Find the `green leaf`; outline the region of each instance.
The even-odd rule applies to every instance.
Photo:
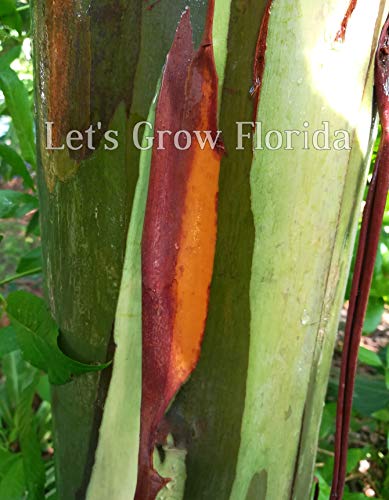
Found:
[[[15,0],[2,0],[0,4],[0,17],[1,17],[12,14],[17,11],[16,10],[16,4]]]
[[[15,413],[15,425],[22,453],[24,470],[28,491],[28,498],[32,500],[41,500],[44,496],[45,474],[45,470],[41,455],[40,442],[38,438],[36,424],[34,420],[34,413],[32,407],[33,400],[40,375],[36,375],[30,385],[21,392],[20,400]]]
[[[360,461],[364,459],[366,456],[366,450],[363,448],[349,448],[347,454],[347,470],[346,468],[347,473],[350,473],[358,466]]]
[[[14,14],[5,16],[1,18],[1,23],[11,28],[17,30],[20,34],[22,31],[22,27],[23,25],[21,17],[19,13],[15,12]]]
[[[4,160],[12,169],[12,176],[18,176],[22,178],[26,187],[30,188],[35,190],[34,183],[28,170],[23,160],[14,149],[4,144],[0,144],[0,155]]]
[[[37,370],[24,360],[19,349],[6,355],[2,359],[2,373],[4,376],[4,386],[7,403],[13,416],[15,410],[19,403],[21,394],[26,387],[30,385],[36,374]],[[10,428],[14,428],[13,421]],[[13,439],[17,439],[16,435]]]
[[[359,351],[358,358],[360,362],[373,367],[383,367],[383,364],[378,354],[372,351],[361,346],[360,345]]]
[[[51,393],[49,381],[47,375],[42,375],[40,378],[37,388],[37,392],[42,400],[45,401],[51,402]]]
[[[366,500],[367,497],[362,493],[352,493],[345,491],[343,496],[343,500]]]
[[[324,408],[323,413],[320,430],[320,439],[323,439],[334,432],[335,428],[336,412],[336,407],[337,407],[336,403],[326,403]]]
[[[38,206],[38,201],[36,197],[25,193],[11,190],[0,190],[0,219],[3,218],[20,217]]]
[[[383,422],[389,422],[389,410],[388,408],[384,408],[386,409],[379,410],[376,412],[371,415],[374,417],[374,418]]]
[[[105,368],[110,363],[99,365],[89,365],[78,362],[66,356],[58,347],[58,328],[51,316],[44,301],[35,295],[22,291],[16,291],[9,295],[7,301],[7,313],[15,330],[18,342],[23,354],[24,358],[34,366],[48,373],[49,379],[52,384],[63,384],[69,381],[73,375],[80,375],[87,372],[99,371]]]
[[[367,376],[357,376],[356,380],[353,404],[354,409],[364,416],[369,416],[379,410],[386,407],[389,403],[389,392],[386,387],[383,377],[377,377],[375,378]]]
[[[370,297],[367,309],[366,316],[363,327],[363,333],[370,333],[374,332],[380,323],[384,310],[384,300],[380,297]]]
[[[41,246],[33,249],[23,256],[20,261],[16,270],[17,273],[24,273],[28,271],[42,267],[42,253]]]
[[[16,459],[12,463],[5,474],[0,483],[0,498],[6,500],[4,499],[13,500],[21,500],[26,498],[26,484],[24,471],[23,462],[21,454],[18,454]]]
[[[12,62],[20,56],[21,48],[20,44],[15,46],[7,50],[3,50],[0,54],[0,72],[8,68]]]
[[[319,500],[328,500],[330,496],[331,490],[330,486],[327,483],[321,474],[317,471],[315,471],[315,476],[317,479],[319,483],[319,489],[320,487],[319,494]]]
[[[12,453],[6,449],[2,447],[0,447],[0,482],[8,471],[10,467],[14,462],[16,459],[17,461],[17,455],[14,453]]]
[[[19,349],[18,342],[17,344],[16,334],[12,326],[8,326],[0,329],[0,358],[4,357],[3,356]]]
[[[1,0],[0,9],[0,23],[11,28],[16,29],[20,34],[22,30],[22,21],[21,17],[16,8],[16,2],[13,0]]]
[[[18,138],[22,155],[25,161],[34,166],[36,165],[35,152],[35,143],[33,127],[33,117],[29,98],[27,90],[23,82],[19,79],[17,73],[9,68],[0,72],[0,88],[3,92],[8,110],[12,118],[14,127]]]

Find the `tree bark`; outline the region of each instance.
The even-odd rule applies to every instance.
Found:
[[[265,64],[258,111],[249,91],[253,81],[258,33],[268,2],[264,0],[216,0],[214,46],[220,93],[219,128],[223,132],[226,154],[222,162],[219,189],[217,245],[207,324],[199,363],[188,383],[181,389],[169,411],[168,420],[175,443],[187,450],[185,499],[304,499],[309,497],[322,408],[371,147],[372,62],[375,46],[387,5],[386,0],[359,0],[348,25],[343,44],[335,40],[349,3],[345,0],[275,0],[271,9]],[[140,156],[132,141],[132,126],[146,117],[182,11],[189,5],[196,46],[201,41],[207,6],[197,1],[162,0],[156,3],[133,0],[35,0],[33,15],[42,238],[48,303],[60,328],[62,350],[82,362],[102,362],[112,358],[115,348],[112,335]],[[60,499],[84,498],[90,479],[110,376],[110,371],[83,376],[66,385],[53,388],[53,403],[58,490]],[[343,129],[350,133],[352,151],[304,149],[301,137],[295,149],[251,151],[256,139],[248,139],[243,151],[237,149],[237,122],[252,122],[253,114],[266,130],[313,130],[322,128],[322,121],[328,121],[332,131]],[[101,121],[101,129],[93,135],[93,149],[47,151],[45,122],[54,122],[53,144],[60,148],[69,129],[82,130]],[[110,128],[119,131],[118,150],[105,151],[103,133]]]

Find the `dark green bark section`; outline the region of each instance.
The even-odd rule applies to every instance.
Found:
[[[188,450],[185,500],[209,499],[228,500],[231,491],[239,448],[242,415],[244,406],[249,344],[250,309],[249,304],[249,288],[254,240],[254,228],[250,202],[250,172],[252,153],[248,144],[245,151],[236,151],[236,122],[252,120],[254,103],[248,92],[252,84],[252,71],[257,38],[265,1],[232,1],[226,72],[222,100],[219,130],[223,131],[226,153],[221,165],[218,217],[218,234],[213,282],[211,288],[208,319],[199,363],[187,385],[182,389],[173,405],[168,417],[172,424],[178,444],[184,443]]]
[[[61,330],[61,347],[70,356],[86,362],[107,360],[107,348],[111,335],[121,274],[126,232],[128,224],[135,172],[126,169],[126,145],[115,151],[102,153],[83,163],[75,177],[66,183],[58,183],[52,196],[41,188],[42,212],[42,236],[45,246],[46,277],[51,306]],[[100,376],[79,377],[72,383],[53,389],[53,405],[55,429],[58,484],[61,499],[76,498],[76,493],[80,491],[80,498],[89,478],[105,394],[106,371]],[[124,136],[126,115],[123,107],[114,125]]]
[[[40,161],[39,180],[43,252],[48,301],[61,332],[61,348],[70,356],[83,362],[101,362],[110,357],[108,350],[113,325],[125,247],[126,236],[138,166],[128,163],[129,142],[127,138],[127,110],[131,99],[140,39],[140,4],[139,0],[123,1],[106,0],[92,3],[90,9],[79,15],[88,17],[84,24],[75,18],[68,26],[68,35],[64,42],[77,45],[71,49],[80,57],[67,61],[72,73],[68,93],[71,105],[60,110],[65,117],[73,109],[84,110],[90,123],[101,121],[103,125],[119,131],[119,148],[114,151],[105,151],[101,148],[79,164],[77,172],[66,182],[56,181],[54,189],[47,187],[44,171],[48,167]],[[64,386],[53,388],[53,404],[58,493],[60,499],[84,498],[93,458],[109,372],[84,376]],[[54,21],[48,19],[49,2],[36,0],[34,9],[35,73],[37,84],[38,130],[44,134],[43,124],[49,114],[46,90],[51,87],[47,27]],[[89,25],[88,42],[78,45],[80,25]],[[79,120],[80,112],[77,117],[70,116],[66,121],[76,128],[86,117]],[[71,168],[71,161],[65,159],[61,169]],[[79,59],[91,61],[86,67],[79,64]],[[40,157],[47,161],[47,154],[40,150]]]

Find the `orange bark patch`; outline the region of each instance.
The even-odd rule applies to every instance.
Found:
[[[171,362],[169,374],[169,382],[172,394],[185,381],[195,367],[199,357],[201,340],[204,329],[208,306],[209,285],[212,276],[216,237],[216,196],[218,188],[218,183],[220,159],[219,154],[209,148],[202,150],[196,146],[193,158],[193,167],[188,180],[186,200],[182,222],[183,228],[180,241],[176,269],[176,288],[177,306],[174,323]]]

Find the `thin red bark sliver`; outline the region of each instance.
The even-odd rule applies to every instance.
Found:
[[[249,92],[254,98],[254,112],[253,121],[256,122],[258,108],[262,86],[266,60],[267,40],[271,11],[273,0],[268,0],[268,1],[262,20],[259,31],[255,53],[253,73],[253,85]]]
[[[337,33],[335,39],[336,43],[338,41],[344,41],[345,39],[347,29],[349,21],[355,9],[357,4],[357,0],[351,0],[348,8],[342,22],[341,27]]]

